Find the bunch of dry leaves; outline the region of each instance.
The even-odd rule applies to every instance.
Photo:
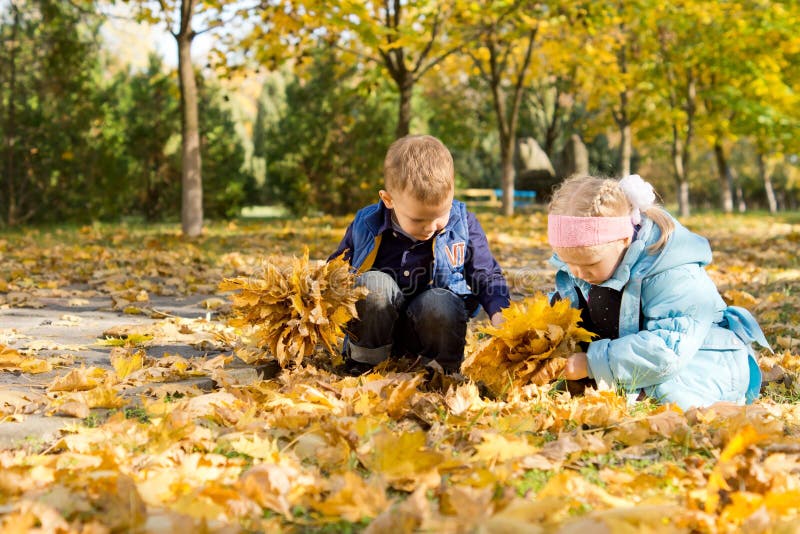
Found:
[[[239,317],[231,320],[232,325],[246,329],[253,328],[257,346],[268,348],[283,368],[290,363],[299,364],[322,344],[332,356],[338,353],[335,349],[341,335],[342,329],[350,319],[357,316],[355,303],[366,295],[366,288],[357,287],[348,262],[341,257],[328,262],[309,262],[307,250],[303,257],[289,259],[277,257],[263,260],[259,274],[248,277],[226,278],[219,286],[219,291],[234,291],[233,306]]]
[[[487,326],[481,330],[487,337],[465,361],[463,369],[468,377],[487,386],[493,394],[500,395],[528,384],[544,385],[562,377],[567,357],[576,352],[580,352],[579,344],[592,340],[592,333],[578,326],[581,311],[571,307],[568,300],[560,300],[551,305],[546,295],[538,293],[519,302],[512,302],[511,306],[503,311],[504,323],[498,327]]]

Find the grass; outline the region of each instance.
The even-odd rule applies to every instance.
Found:
[[[536,494],[542,489],[555,473],[555,471],[551,471],[536,469],[532,469],[524,472],[523,476],[514,482],[514,487],[516,492],[521,498],[531,493]]]

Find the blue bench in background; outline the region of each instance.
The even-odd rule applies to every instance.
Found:
[[[466,189],[457,190],[455,196],[472,206],[497,207],[502,206],[502,189],[488,189],[470,188]],[[537,194],[535,190],[515,190],[514,207],[521,207],[535,203]]]
[[[532,190],[515,190],[514,195],[514,206],[519,207],[535,203],[537,192]],[[494,191],[498,198],[502,199],[502,189],[495,189]]]

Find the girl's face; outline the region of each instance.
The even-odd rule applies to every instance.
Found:
[[[554,249],[559,258],[567,265],[574,276],[583,280],[592,285],[597,285],[603,283],[611,277],[619,264],[630,242],[628,238],[597,246],[561,248]]]
[[[379,194],[386,207],[393,210],[397,222],[406,233],[421,241],[427,240],[445,227],[448,221],[452,204],[452,194],[441,203],[429,204],[421,202],[411,195],[404,192],[391,194],[387,191],[381,190]]]

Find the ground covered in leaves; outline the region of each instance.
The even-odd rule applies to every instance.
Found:
[[[438,376],[431,380],[401,363],[358,378],[342,375],[322,348],[284,371],[255,355],[235,352],[244,333],[229,323],[230,300],[216,289],[223,278],[248,276],[267,255],[326,257],[343,235],[346,219],[323,218],[211,226],[202,240],[184,242],[174,227],[137,228],[96,226],[55,230],[27,230],[0,234],[0,307],[23,313],[59,296],[77,304],[101,297],[119,317],[119,326],[106,332],[107,363],[88,366],[64,347],[54,351],[21,336],[7,320],[0,321],[0,430],[30,417],[57,414],[74,418],[55,440],[0,450],[0,532],[234,532],[239,531],[426,532],[796,532],[800,503],[800,216],[697,216],[684,222],[711,239],[716,258],[709,271],[727,300],[754,311],[776,353],[760,353],[767,382],[761,399],[749,408],[725,405],[687,412],[642,402],[630,407],[611,391],[572,396],[557,384],[520,386],[496,398],[473,384]],[[480,217],[497,257],[507,271],[516,299],[550,287],[544,215],[537,213],[507,219],[489,215]],[[205,317],[172,317],[153,305],[157,298],[181,298],[202,294]],[[153,349],[165,336],[204,351],[201,357],[156,354]],[[51,378],[43,390],[26,392],[7,386],[44,373]],[[126,325],[131,317],[148,317],[148,324],[134,328]],[[478,345],[476,325],[470,331],[468,353]],[[186,379],[206,376],[205,388]]]

